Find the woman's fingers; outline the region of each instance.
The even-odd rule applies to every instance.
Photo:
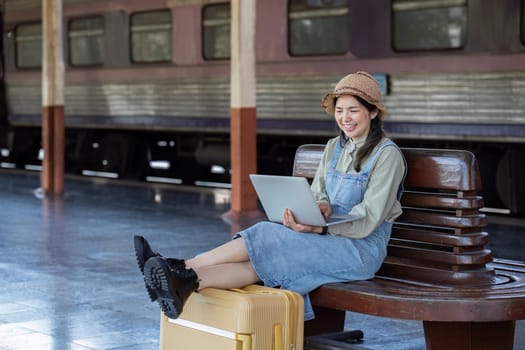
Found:
[[[292,211],[290,209],[286,208],[285,207],[283,214],[283,224],[288,227],[293,228],[297,225],[295,218]]]

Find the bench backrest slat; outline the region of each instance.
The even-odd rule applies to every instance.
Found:
[[[424,230],[420,230],[412,228],[402,227],[398,225],[392,229],[392,239],[408,240],[412,241],[420,239],[421,235],[425,234],[425,241],[432,244],[438,244],[455,247],[471,247],[484,246],[489,243],[488,234],[485,232],[480,233],[456,235],[448,234],[443,234],[443,232],[435,231],[428,229]]]
[[[377,276],[432,283],[439,279],[439,283],[454,285],[466,282],[477,284],[490,283],[495,278],[493,269],[487,266],[493,259],[491,251],[485,248],[488,241],[488,234],[482,230],[487,224],[486,216],[478,211],[483,205],[483,198],[477,195],[481,187],[478,165],[475,157],[471,152],[459,150],[401,148],[407,162],[407,174],[404,184],[405,192],[401,200],[404,212],[395,222],[389,244],[387,257]],[[311,180],[314,176],[323,153],[324,145],[310,144],[298,147],[294,163],[293,175],[306,177]]]
[[[299,147],[295,155],[293,171],[293,176],[301,176],[306,178],[311,179],[315,176],[316,171],[321,160],[324,148],[325,145],[317,144],[307,144]]]
[[[478,166],[475,157],[471,152],[458,150],[419,149],[417,148],[403,148],[403,152],[410,172],[407,173],[407,178],[405,183],[415,187],[459,191],[470,191],[479,192],[481,185]],[[428,169],[432,169],[431,173]]]
[[[419,210],[414,210],[410,208],[405,208],[402,215],[397,220],[398,223],[403,224],[403,223],[417,225],[431,225],[436,226],[458,228],[458,229],[465,228],[471,228],[473,227],[481,229],[487,225],[485,216],[481,214],[464,216],[453,216],[449,213],[441,212],[434,212]]]
[[[465,198],[458,198],[448,195],[441,195],[439,194],[404,191],[402,198],[402,204],[405,206],[424,206],[428,208],[443,209],[465,210],[478,209],[482,208],[484,204],[482,196],[472,196]]]

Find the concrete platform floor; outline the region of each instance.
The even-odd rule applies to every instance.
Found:
[[[232,235],[232,227],[220,217],[229,209],[229,190],[206,190],[198,191],[181,187],[122,183],[106,180],[67,178],[64,199],[45,199],[38,189],[40,185],[38,174],[13,171],[0,171],[0,350],[103,350],[110,349],[143,350],[159,349],[159,310],[156,304],[149,302],[134,256],[132,238],[135,233],[144,235],[164,254],[183,258],[191,256],[229,240]],[[405,350],[421,350],[425,348],[420,322],[386,319],[351,313],[347,313],[347,329],[362,329],[365,334],[365,346],[372,349]],[[493,248],[497,256],[525,260],[521,248],[525,240],[522,220],[509,223],[498,218],[489,230],[493,238]],[[525,349],[525,321],[517,321],[515,349]]]

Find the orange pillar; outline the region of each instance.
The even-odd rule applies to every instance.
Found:
[[[64,110],[63,106],[43,106],[42,125],[42,141],[44,152],[44,158],[42,162],[42,168],[41,187],[46,194],[59,194],[63,193],[64,187]]]
[[[254,214],[257,210],[257,198],[248,176],[251,173],[256,173],[257,156],[256,145],[256,118],[255,95],[255,49],[254,45],[255,35],[255,0],[231,0],[231,7],[231,135],[231,169],[232,201],[229,215],[238,218],[242,216]]]
[[[42,46],[43,50],[42,65],[42,144],[44,151],[41,185],[44,193],[54,195],[63,193],[64,187],[64,72],[62,30],[62,0],[44,0],[42,6],[43,41]]]
[[[231,175],[232,191],[231,208],[234,213],[241,214],[252,211],[257,209],[257,197],[248,175],[256,172],[257,161],[256,156],[256,107],[231,107],[231,162],[232,170]]]

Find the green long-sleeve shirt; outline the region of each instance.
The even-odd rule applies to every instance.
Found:
[[[364,215],[364,218],[353,222],[330,226],[329,234],[345,236],[353,238],[363,238],[369,235],[381,224],[385,221],[392,222],[402,213],[401,205],[397,198],[397,192],[405,171],[405,164],[401,152],[395,147],[384,147],[370,172],[368,184],[362,202],[353,207],[350,214]],[[325,177],[334,149],[340,138],[336,137],[328,141],[321,161],[311,186],[312,191],[317,201],[328,201],[325,185]],[[347,142],[336,165],[336,170],[343,173],[356,173],[354,166],[355,156],[359,148],[363,146],[365,139]],[[365,159],[361,165],[367,164]]]

